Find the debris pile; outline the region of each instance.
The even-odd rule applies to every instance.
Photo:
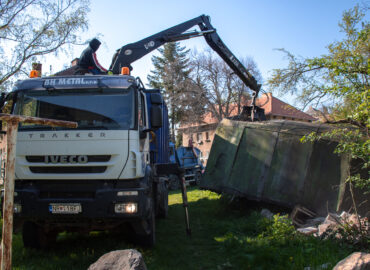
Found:
[[[290,218],[297,229],[297,232],[307,235],[312,235],[321,239],[333,238],[341,240],[348,241],[352,244],[364,247],[368,250],[368,244],[370,240],[370,228],[368,218],[346,212],[343,212],[339,215],[330,212],[326,217],[316,217],[316,214],[309,210],[299,205],[297,205],[290,214]],[[370,269],[370,253],[360,252],[355,252],[336,264],[333,270],[355,270]],[[306,266],[303,270],[318,270],[331,269],[332,265],[330,263],[326,263],[317,267]],[[272,219],[275,214],[267,209],[263,209],[260,213],[264,218]]]
[[[361,241],[361,237],[370,237],[370,232],[368,218],[366,217],[361,217],[354,214],[350,214],[346,212],[342,212],[342,214],[338,215],[333,213],[329,213],[326,218],[321,217],[312,219],[307,219],[305,224],[301,226],[296,230],[299,232],[308,235],[312,235],[320,237],[324,239],[330,237],[334,237],[338,239],[345,239],[350,241],[355,244],[360,241]]]

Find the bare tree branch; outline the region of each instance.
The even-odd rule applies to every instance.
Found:
[[[202,122],[202,117],[208,113],[209,113],[219,121],[223,118],[235,113],[235,108],[239,113],[241,110],[241,106],[246,102],[249,97],[248,90],[246,86],[232,71],[222,59],[218,58],[215,54],[208,50],[208,51],[199,54],[195,53],[190,64],[192,71],[191,75],[192,83],[201,94],[202,92],[202,97],[187,101],[193,109],[189,113],[195,115],[187,118],[195,119],[199,122]],[[262,80],[261,76],[253,59],[249,58],[242,59],[242,61],[248,70],[260,81]],[[202,110],[203,114],[199,114]]]
[[[22,0],[12,1],[0,2],[0,87],[4,90],[7,81],[22,74],[22,67],[29,65],[33,61],[37,60],[37,57],[64,50],[65,45],[74,44],[80,41],[76,33],[87,29],[87,23],[86,16],[89,9],[89,0],[52,0],[47,2],[40,0]]]

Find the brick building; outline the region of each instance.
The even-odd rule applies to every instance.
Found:
[[[213,140],[218,123],[218,119],[210,113],[205,115],[202,123],[196,123],[188,125],[182,125],[178,130],[182,135],[183,146],[188,146],[190,138],[192,141],[194,146],[200,149],[202,162],[206,165]],[[309,122],[316,121],[317,119],[308,114],[301,111],[275,97],[270,92],[257,99],[256,104],[264,109],[267,120],[280,119]],[[237,106],[233,106],[231,110],[230,116],[234,116],[238,114]]]

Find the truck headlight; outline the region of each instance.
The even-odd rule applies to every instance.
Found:
[[[14,206],[14,213],[21,213],[22,209],[22,205],[20,204],[15,203],[13,206]]]
[[[126,213],[130,214],[137,213],[137,203],[116,203],[115,206],[115,213]]]

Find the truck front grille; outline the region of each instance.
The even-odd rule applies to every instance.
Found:
[[[39,198],[44,199],[58,199],[73,198],[71,199],[78,198],[76,199],[85,198],[94,198],[95,196],[95,192],[83,192],[59,191],[41,191],[39,195]]]
[[[108,162],[111,158],[111,156],[109,155],[88,155],[87,158],[87,163],[96,162]],[[45,156],[26,156],[26,158],[27,162],[32,163],[44,163],[45,161]]]
[[[68,174],[89,173],[103,173],[107,170],[107,166],[78,166],[64,167],[50,166],[46,167],[36,166],[31,166],[29,167],[32,173],[47,174]]]

